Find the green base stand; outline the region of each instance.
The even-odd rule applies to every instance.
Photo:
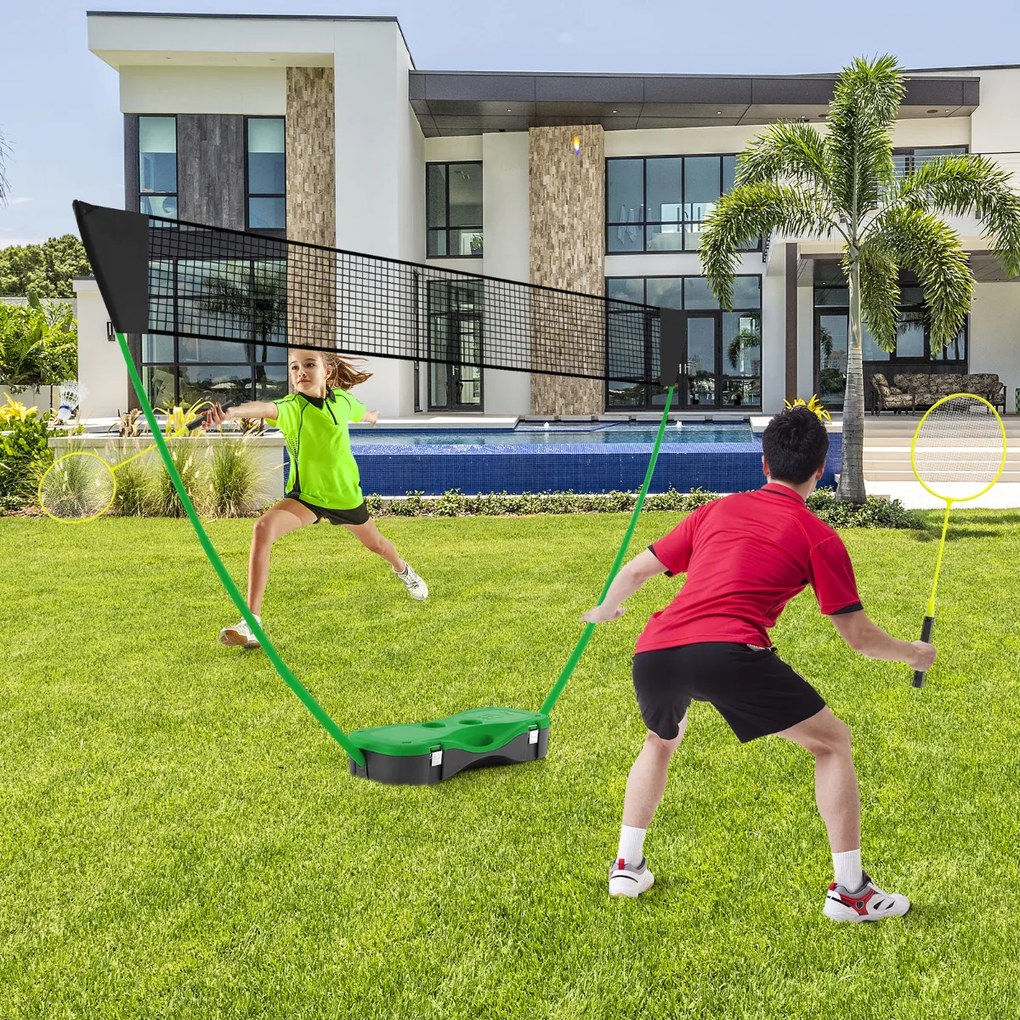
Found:
[[[365,759],[364,767],[349,761],[351,775],[391,784],[433,785],[468,769],[531,761],[544,757],[547,752],[550,720],[547,714],[516,709],[490,707],[465,712],[440,720],[410,724],[401,724],[360,729],[349,734],[350,742],[361,751]]]

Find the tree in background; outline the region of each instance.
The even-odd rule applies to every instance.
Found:
[[[77,376],[77,324],[70,306],[64,303],[42,302],[33,293],[28,306],[0,305],[0,382],[15,394],[30,388],[52,387]]]
[[[0,250],[0,296],[24,296],[33,292],[41,298],[73,297],[72,279],[77,276],[91,275],[91,268],[82,243],[72,233],[56,238],[52,238],[41,244],[13,246]]]
[[[723,309],[730,308],[739,248],[750,238],[771,235],[838,237],[842,245],[841,265],[849,286],[849,334],[843,418],[843,457],[837,499],[854,503],[865,502],[863,467],[864,404],[862,324],[866,323],[878,344],[888,351],[895,351],[898,328],[903,322],[900,312],[900,269],[912,271],[919,280],[929,318],[931,352],[936,355],[960,332],[970,305],[974,281],[958,235],[939,216],[974,212],[999,261],[1012,276],[1020,272],[1020,195],[1012,190],[1009,173],[984,156],[976,154],[931,158],[911,173],[897,178],[892,152],[892,128],[906,87],[895,58],[885,55],[872,61],[859,58],[843,71],[836,84],[824,135],[808,123],[780,123],[770,126],[737,155],[736,186],[717,203],[702,234],[700,256],[704,272]]]

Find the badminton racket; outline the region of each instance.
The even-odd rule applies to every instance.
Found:
[[[39,503],[44,512],[53,519],[62,523],[82,523],[95,519],[105,513],[113,503],[116,493],[116,471],[157,448],[154,443],[137,453],[115,464],[95,453],[87,451],[76,451],[60,457],[46,470],[39,483]],[[192,431],[205,423],[205,416],[199,416],[173,435],[180,436]]]
[[[946,503],[931,592],[921,631],[921,640],[929,643],[934,626],[936,593],[943,557],[950,512],[953,504],[974,500],[988,491],[1002,475],[1006,459],[1006,434],[1002,421],[992,405],[982,397],[967,393],[956,393],[940,399],[924,414],[915,431],[911,447],[911,463],[916,478],[929,493]],[[914,671],[913,686],[922,687],[925,677],[925,671]]]

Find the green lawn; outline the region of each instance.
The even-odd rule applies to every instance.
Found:
[[[812,680],[853,730],[864,801],[864,862],[879,882],[913,897],[908,917],[872,926],[837,926],[820,915],[832,863],[814,806],[810,756],[778,739],[741,747],[711,707],[697,704],[662,809],[645,845],[657,884],[641,901],[609,900],[604,875],[615,851],[625,776],[643,735],[628,676],[631,647],[647,615],[668,600],[676,582],[657,578],[635,597],[623,620],[600,628],[554,713],[548,758],[536,763],[470,772],[433,788],[395,788],[350,778],[345,756],[277,677],[264,656],[217,645],[217,629],[237,618],[185,521],[104,520],[72,529],[46,520],[0,519],[0,1018],[237,1017],[445,1020],[487,1018],[989,1018],[1020,1014],[1020,759],[1019,512],[959,512],[947,547],[935,634],[942,653],[923,691],[913,690],[908,669],[849,654],[807,593],[793,602],[773,635],[783,655]],[[564,663],[627,525],[623,515],[510,519],[387,519],[381,524],[433,589],[419,605],[340,529],[311,528],[277,545],[264,618],[284,659],[344,729],[432,718],[487,704],[538,708]],[[846,532],[867,610],[892,632],[913,637],[920,627],[936,551],[935,517],[929,532]],[[208,530],[236,579],[244,580],[251,521],[215,521]],[[643,516],[633,550],[671,528],[674,516]]]

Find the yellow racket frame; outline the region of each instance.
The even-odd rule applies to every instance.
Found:
[[[57,458],[43,474],[38,485],[38,499],[40,507],[49,518],[62,524],[80,524],[95,520],[107,512],[113,504],[116,494],[116,471],[120,468],[156,449],[158,445],[154,443],[125,459],[116,463],[112,463],[98,454],[88,451],[74,451]],[[114,479],[110,499],[100,511],[87,517],[75,518],[61,518],[49,512],[44,504],[43,495],[43,487],[48,474],[69,457],[92,456],[105,466]],[[203,418],[200,416],[183,427],[170,434],[169,438],[175,438],[188,434],[203,422]]]
[[[977,498],[990,490],[1002,476],[1007,458],[1007,438],[1005,428],[1001,418],[991,403],[984,398],[972,393],[955,393],[942,398],[926,411],[915,430],[911,445],[911,466],[916,479],[926,491],[936,498],[945,501],[946,505],[931,592],[926,609],[926,616],[922,630],[921,640],[928,641],[934,621],[937,586],[942,563],[950,511],[954,503],[967,502]],[[926,420],[938,408],[945,403],[963,397],[970,398],[984,405],[988,412],[993,415],[999,429],[1002,441],[1002,453],[998,469],[990,482],[978,492],[965,497],[948,497],[932,489],[924,480],[918,470],[915,456],[917,441]],[[914,687],[923,686],[924,672],[915,672]]]

